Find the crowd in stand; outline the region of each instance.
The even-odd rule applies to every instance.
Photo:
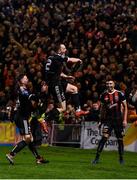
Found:
[[[137,83],[137,8],[136,1],[132,0],[127,0],[123,1],[119,0],[63,0],[35,0],[0,0],[0,110],[1,112],[8,106],[14,103],[16,94],[14,94],[14,90],[16,83],[16,77],[21,73],[27,73],[30,80],[30,87],[38,91],[41,83],[44,79],[44,63],[47,57],[52,54],[57,42],[62,42],[68,47],[68,54],[72,57],[78,57],[83,60],[83,65],[81,69],[73,74],[76,79],[75,83],[79,89],[81,100],[83,107],[91,109],[98,108],[98,97],[103,90],[104,92],[105,80],[111,77],[116,80],[118,88],[125,92],[127,96]],[[70,102],[68,105],[68,112],[72,112],[72,106]]]

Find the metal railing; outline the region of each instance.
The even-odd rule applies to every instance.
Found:
[[[74,145],[75,144],[80,145],[81,139],[81,131],[82,125],[80,124],[57,124],[53,122],[52,125],[50,139],[50,143],[51,145],[64,144],[70,144]]]

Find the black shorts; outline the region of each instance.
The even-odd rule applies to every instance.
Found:
[[[55,103],[61,103],[66,100],[63,86],[61,82],[62,81],[58,81],[58,82],[50,84],[49,87],[49,92],[53,97]]]
[[[21,135],[26,135],[30,134],[30,127],[28,119],[28,117],[25,117],[18,112],[15,114],[15,116],[14,120],[16,125],[18,128]]]
[[[117,138],[123,138],[123,124],[122,123],[118,123],[117,125],[117,123],[105,122],[103,125],[103,133],[107,133],[107,134],[111,135],[112,130],[114,130],[114,132]]]
[[[62,79],[61,82],[62,88],[63,86],[63,91],[66,92],[66,90],[68,83],[65,79]]]

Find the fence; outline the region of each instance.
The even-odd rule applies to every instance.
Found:
[[[82,128],[81,124],[57,124],[53,123],[52,126],[50,142],[51,145],[74,145],[72,146],[76,145],[80,147],[81,139],[81,128]]]
[[[97,146],[101,137],[101,131],[98,130],[98,126],[97,123],[92,121],[93,122],[82,122],[82,124],[65,124],[67,125],[52,124],[51,139],[50,144],[53,145],[69,145],[74,146],[78,145],[81,148],[88,149],[92,149],[97,148]],[[133,124],[128,124],[126,130],[125,128],[124,144],[125,150],[129,151],[133,151],[136,152],[137,150],[137,126],[136,126]],[[110,137],[105,145],[104,149],[107,150],[117,150],[118,148],[118,144],[117,140],[113,131],[112,132],[111,137]]]

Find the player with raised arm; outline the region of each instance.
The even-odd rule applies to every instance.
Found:
[[[56,105],[57,103],[57,108],[52,109],[48,114],[47,117],[48,118],[51,120],[58,120],[60,113],[65,112],[66,110],[66,102],[65,93],[70,93],[72,96],[73,103],[75,107],[77,117],[88,114],[90,112],[81,110],[80,102],[79,97],[78,88],[67,81],[62,80],[62,78],[66,80],[70,79],[74,79],[74,77],[73,76],[69,76],[65,74],[62,72],[63,68],[63,63],[66,62],[70,62],[75,63],[79,62],[82,63],[82,61],[78,58],[70,58],[67,56],[66,55],[67,50],[65,45],[63,44],[59,44],[57,47],[57,49],[55,55],[48,57],[48,58],[45,65],[45,80],[48,86],[48,90],[51,95],[52,95],[55,102]]]

